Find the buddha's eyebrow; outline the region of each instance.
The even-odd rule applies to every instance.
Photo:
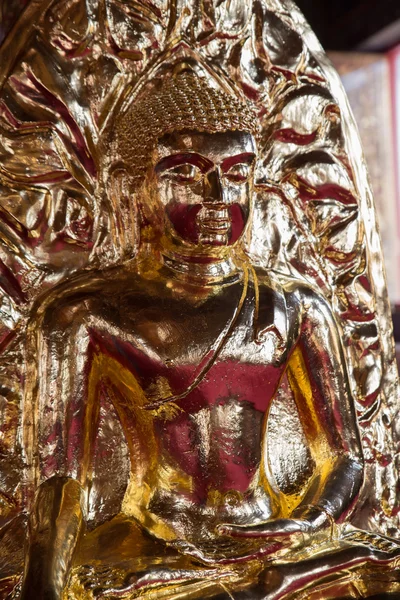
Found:
[[[242,153],[234,156],[230,156],[223,160],[221,164],[222,171],[225,172],[229,171],[234,165],[241,164],[246,164],[250,165],[255,160],[256,156],[253,152],[247,152],[246,153]]]
[[[163,158],[158,162],[155,168],[156,173],[159,173],[177,166],[180,166],[186,164],[190,164],[196,166],[204,173],[208,171],[214,166],[213,162],[208,159],[202,155],[194,152],[187,152],[183,153],[179,153],[170,155]]]

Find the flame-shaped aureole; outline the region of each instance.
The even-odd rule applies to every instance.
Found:
[[[178,61],[187,61],[216,86],[247,104],[258,116],[259,128],[252,220],[245,247],[252,265],[305,282],[329,303],[343,341],[366,465],[364,483],[350,521],[356,526],[386,535],[398,534],[397,464],[398,430],[398,382],[383,263],[374,207],[358,134],[339,79],[299,11],[290,0],[32,0],[0,48],[0,344],[2,430],[0,480],[6,520],[20,512],[30,497],[36,431],[27,415],[27,397],[36,377],[35,359],[26,349],[26,329],[45,294],[58,294],[79,273],[92,272],[123,264],[136,255],[139,246],[138,213],[113,136],[118,120],[152,88],[169,79]],[[99,431],[95,445],[92,487],[88,502],[90,522],[95,525],[114,515],[123,497],[129,475],[128,448],[111,400],[103,397],[99,410]],[[310,454],[289,385],[285,378],[273,402],[268,427],[268,445],[265,452],[278,487],[289,503],[310,475]],[[215,587],[237,580],[227,572]],[[288,430],[292,439],[281,443]],[[110,439],[116,448],[110,457]],[[205,426],[199,415],[199,430]]]

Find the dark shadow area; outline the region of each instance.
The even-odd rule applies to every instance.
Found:
[[[304,14],[319,38],[323,46],[328,50],[352,50],[368,39],[400,18],[400,0],[351,0],[337,0],[333,2],[317,2],[313,0],[297,0],[297,4]]]

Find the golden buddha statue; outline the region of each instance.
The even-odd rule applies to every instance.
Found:
[[[5,153],[2,186],[27,196],[34,212],[34,194],[45,188],[53,203],[25,221],[36,243],[7,238],[8,250],[25,260],[30,274],[40,267],[44,274],[31,294],[23,289],[16,260],[4,258],[5,290],[20,310],[3,344],[5,372],[12,373],[9,359],[21,352],[24,365],[20,412],[14,408],[11,383],[3,420],[9,446],[22,460],[20,486],[3,493],[4,520],[0,535],[0,598],[76,600],[128,598],[215,599],[363,598],[400,592],[400,543],[394,537],[396,509],[393,458],[373,453],[373,435],[395,445],[393,410],[397,388],[392,359],[388,356],[383,379],[375,370],[390,332],[374,302],[368,271],[372,253],[359,212],[360,185],[340,146],[340,108],[321,81],[322,73],[302,45],[276,6],[200,8],[187,2],[182,12],[138,3],[132,23],[116,16],[116,3],[109,1],[98,14],[86,13],[94,32],[89,41],[74,46],[85,12],[69,2],[76,29],[57,13],[58,2],[49,3],[40,20],[39,43],[48,35],[52,58],[38,44],[4,86],[2,130],[10,145],[38,139],[26,125],[26,97],[35,102],[45,148],[47,126],[52,132],[51,146],[64,166],[33,174],[24,194],[17,153]],[[91,92],[75,114],[69,87],[61,85],[60,73],[78,72],[91,51],[94,58],[84,68]],[[242,55],[234,61],[235,44],[221,58],[222,46],[204,43],[210,34],[204,22],[214,22],[214,41],[223,39],[217,28],[230,23],[232,40],[242,42]],[[92,62],[102,57],[105,76],[118,81],[101,108]],[[270,58],[249,59],[249,32],[262,37]],[[135,31],[138,56],[120,50],[124,31]],[[267,36],[290,37],[292,44],[282,55]],[[145,61],[145,53],[155,53],[140,77],[128,61]],[[300,62],[291,80],[281,61],[294,62],[293,51]],[[65,125],[45,125],[46,105]],[[117,78],[107,59],[112,54],[124,63]],[[168,36],[162,51],[157,47],[165,30],[160,24],[169,13]],[[33,4],[21,19],[21,28],[37,9]],[[82,199],[92,192],[95,204],[91,211]],[[307,131],[307,121],[321,122],[313,135]],[[3,481],[12,481],[13,470],[5,464]],[[4,214],[14,214],[9,190]],[[90,112],[92,135],[81,125]],[[70,78],[73,90],[84,81],[76,76]],[[234,72],[241,63],[241,88]],[[43,163],[32,160],[32,173]],[[229,64],[231,80],[221,67]],[[309,111],[303,124],[301,109]]]

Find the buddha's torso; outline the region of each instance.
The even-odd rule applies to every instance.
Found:
[[[85,318],[95,352],[111,361],[114,373],[121,368],[122,378],[134,378],[135,383],[112,395],[131,451],[131,478],[122,509],[136,518],[152,533],[170,541],[183,540],[196,546],[201,538],[203,546],[218,537],[214,528],[223,522],[250,523],[269,518],[274,512],[264,455],[264,436],[269,407],[284,372],[298,325],[289,321],[284,292],[263,282],[256,289],[253,280],[247,286],[242,279],[217,289],[194,302],[191,287],[139,280],[132,282],[111,282],[87,301],[90,315]],[[258,317],[255,313],[257,290],[259,294]],[[194,385],[201,371],[206,371]],[[165,401],[172,394],[173,402]]]

